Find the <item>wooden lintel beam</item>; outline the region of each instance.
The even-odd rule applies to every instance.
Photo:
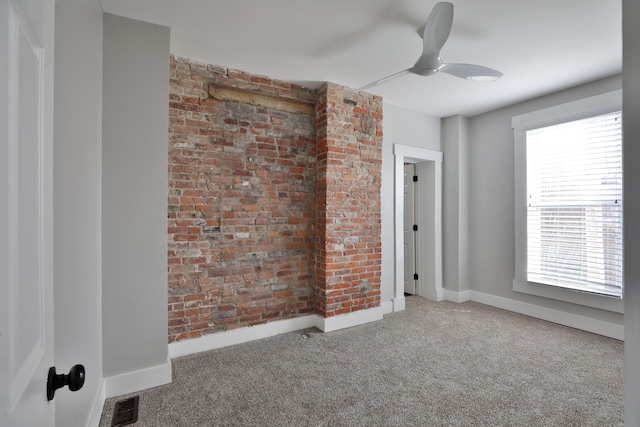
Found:
[[[308,115],[315,115],[315,105],[309,102],[270,95],[242,89],[224,86],[218,86],[210,83],[209,88],[209,95],[216,100],[243,103],[286,112]]]

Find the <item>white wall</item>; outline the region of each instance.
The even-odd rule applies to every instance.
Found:
[[[513,292],[512,287],[515,272],[514,195],[514,146],[511,120],[513,116],[622,88],[620,75],[595,82],[470,118],[469,123],[469,278],[471,290],[491,296],[542,307],[613,324],[620,330],[624,320],[621,314],[520,293]]]
[[[167,367],[170,381],[170,367],[167,362],[167,201],[169,49],[169,28],[106,14],[104,19],[103,94],[103,184],[102,188],[103,224],[103,354],[107,396],[132,391],[166,382]]]
[[[640,31],[637,23],[640,18],[640,3],[636,0],[623,0],[623,58],[624,67],[623,83],[624,181],[625,273],[625,426],[640,426],[640,343],[640,262],[640,198],[637,193],[640,186],[640,169],[637,164],[640,157],[640,49]]]
[[[86,379],[83,389],[73,393],[66,388],[56,393],[56,426],[95,425],[102,409],[102,380],[101,211],[102,40],[102,11],[99,0],[57,0],[56,5],[55,53],[54,156],[54,247],[55,361],[58,372],[66,373],[75,364],[84,364],[86,371]]]
[[[429,150],[440,151],[440,119],[425,114],[384,103],[383,108],[384,123],[383,138],[382,185],[381,191],[382,247],[382,264],[381,297],[382,302],[390,301],[394,297],[395,269],[394,264],[394,165],[393,144],[400,144]]]

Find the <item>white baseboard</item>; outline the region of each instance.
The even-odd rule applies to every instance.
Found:
[[[444,299],[448,301],[456,302],[457,303],[461,303],[472,300],[472,291],[466,290],[461,292],[444,289]]]
[[[99,426],[102,413],[104,407],[104,403],[106,399],[105,388],[105,382],[102,378],[92,405],[92,406],[87,425],[88,427]]]
[[[443,300],[444,298],[445,300],[445,290],[441,288],[438,288],[434,289],[430,289],[419,295],[427,299],[438,302]]]
[[[624,340],[624,326],[583,316],[573,314],[536,305],[520,302],[505,298],[474,291],[470,291],[472,301],[526,315],[555,323],[620,340]]]
[[[265,324],[257,325],[209,335],[197,338],[190,339],[169,344],[169,356],[171,359],[192,354],[256,340],[294,331],[310,328],[316,326],[316,315],[310,315],[308,316],[300,317],[269,322]]]
[[[324,332],[330,332],[375,321],[383,319],[383,310],[381,306],[373,308],[331,317],[325,318],[316,315],[316,326]]]
[[[403,295],[402,297],[398,297],[393,299],[392,301],[393,307],[393,312],[403,311],[406,307],[406,303],[405,298]]]
[[[390,301],[385,301],[381,303],[381,307],[383,312],[383,314],[388,314],[393,312],[394,305],[392,300],[388,300]]]
[[[104,394],[106,398],[112,397],[135,392],[146,389],[166,384],[171,383],[172,377],[171,360],[167,357],[167,362],[164,364],[122,374],[104,378]]]
[[[169,344],[169,357],[172,359],[192,354],[216,349],[282,334],[309,328],[316,327],[324,332],[329,332],[382,319],[385,310],[389,310],[392,304],[390,300],[382,306],[371,309],[354,312],[325,319],[317,315],[312,315],[269,322],[264,324],[242,328],[177,342]]]

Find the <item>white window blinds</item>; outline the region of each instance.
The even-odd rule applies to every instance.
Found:
[[[527,281],[534,282],[622,298],[623,281],[622,178],[622,150],[621,111],[527,131],[526,135],[527,231]]]

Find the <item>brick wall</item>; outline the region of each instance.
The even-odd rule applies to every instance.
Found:
[[[225,330],[308,314],[313,311],[315,190],[316,159],[314,107],[316,92],[299,86],[171,56],[170,92],[168,238],[169,288],[169,342]],[[225,101],[224,94],[217,99],[209,95],[212,87],[237,90],[248,102]],[[274,109],[272,105],[281,108],[311,106],[311,115]],[[249,95],[268,95],[262,100],[278,102],[258,106]]]
[[[170,81],[169,178],[168,216],[169,342],[314,313],[327,317],[379,306],[381,249],[380,234],[380,185],[382,154],[382,98],[328,83],[317,92],[296,85],[172,56]]]
[[[316,116],[317,142],[317,168],[316,209],[317,238],[316,245],[316,281],[315,296],[317,313],[325,318],[379,306],[380,301],[381,253],[381,224],[380,201],[382,152],[382,98],[366,93],[358,93],[346,87],[328,83],[319,89]]]

